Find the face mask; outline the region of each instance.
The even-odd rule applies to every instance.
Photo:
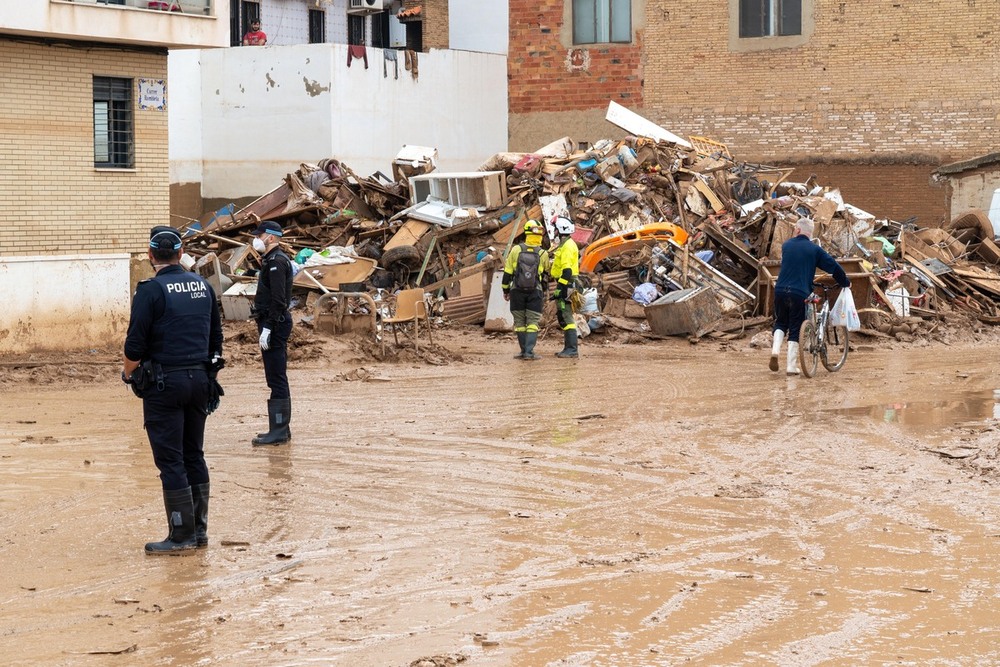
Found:
[[[266,249],[266,245],[259,237],[255,237],[252,242],[252,247],[259,253],[263,253]]]

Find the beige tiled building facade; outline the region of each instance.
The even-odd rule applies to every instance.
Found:
[[[0,3],[0,177],[0,289],[5,306],[0,311],[0,353],[118,347],[127,321],[132,290],[144,258],[149,227],[170,222],[169,192],[167,56],[168,48],[222,46],[228,44],[228,0],[181,0],[178,11],[159,11],[143,0],[123,0],[115,5],[90,0],[23,0]]]
[[[0,62],[5,63],[5,74],[0,77],[0,136],[6,163],[0,171],[0,222],[4,231],[0,238],[0,253],[5,256],[121,252],[143,252],[147,230],[154,224],[169,224],[167,132],[167,110],[140,110],[136,98],[138,78],[166,81],[167,50],[139,50],[107,44],[69,45],[0,37]],[[130,103],[133,122],[132,164],[121,168],[95,166],[94,92],[95,76],[128,82],[133,96]]]

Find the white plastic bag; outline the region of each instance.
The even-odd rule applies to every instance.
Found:
[[[841,292],[831,311],[830,318],[830,323],[834,326],[846,326],[848,331],[858,331],[861,327],[860,319],[855,304],[852,293],[850,288],[844,288]]]

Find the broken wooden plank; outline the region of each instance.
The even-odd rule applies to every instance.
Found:
[[[387,251],[395,247],[406,245],[416,245],[422,236],[430,230],[433,225],[427,222],[414,219],[410,219],[405,222],[383,247],[383,252]]]

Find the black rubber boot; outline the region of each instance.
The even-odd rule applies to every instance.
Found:
[[[274,431],[275,427],[274,419],[271,407],[272,400],[268,399],[269,424],[268,431],[257,433],[255,440],[267,437],[271,433]],[[291,440],[290,420],[291,410],[290,399],[284,399],[288,401],[286,415],[287,413],[286,426],[287,439]]]
[[[163,496],[168,522],[169,533],[166,539],[160,542],[153,542],[145,544],[145,553],[152,555],[167,555],[176,554],[196,549],[197,543],[195,532],[194,507],[191,486],[180,490],[164,491]]]
[[[524,335],[526,335],[525,351],[523,357],[524,360],[533,361],[538,360],[541,358],[533,352],[538,336],[537,332],[529,332]]]
[[[556,353],[556,356],[562,358],[574,358],[578,357],[578,350],[577,346],[578,340],[577,329],[571,329],[569,330],[564,330],[564,349],[558,353]]]
[[[524,332],[518,332],[516,333],[520,349],[520,353],[514,356],[515,359],[523,359],[525,355],[526,347],[526,338],[527,334]]]
[[[289,427],[291,408],[291,399],[270,399],[268,403],[269,429],[268,433],[255,437],[252,441],[253,446],[266,445],[278,445],[289,441],[291,436]]]
[[[262,438],[266,436],[267,436],[270,431],[264,431],[266,432],[261,432],[256,434],[256,438]],[[291,435],[290,426],[288,428],[288,438],[291,439]]]
[[[207,527],[208,519],[208,510],[210,491],[210,483],[205,483],[191,486],[193,502],[195,532],[197,547],[202,548],[208,545]]]

